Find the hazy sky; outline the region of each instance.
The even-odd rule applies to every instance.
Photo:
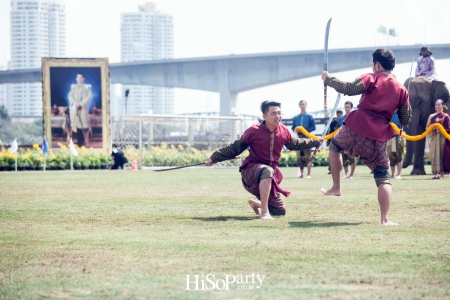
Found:
[[[398,45],[450,43],[450,0],[380,0],[376,1],[356,0],[322,0],[318,1],[284,0],[155,0],[157,9],[171,14],[174,18],[174,36],[175,58],[286,51],[294,51],[323,48],[325,26],[329,18],[333,17],[329,41],[329,48],[373,47],[388,44]],[[137,6],[147,1],[129,0],[65,0],[67,16],[66,25],[67,57],[108,57],[111,62],[120,62],[120,13],[137,11]],[[309,100],[309,110],[322,109],[318,103],[322,92],[320,79],[312,78],[264,88],[239,94],[238,101],[238,112],[259,115],[257,104],[265,99],[279,100],[283,103],[294,103],[303,98]],[[175,89],[176,112],[196,111],[203,110],[206,104],[211,110],[218,109],[219,96],[215,93]],[[9,0],[0,0],[0,65],[4,65],[10,57],[10,45]],[[380,25],[395,29],[399,36],[390,39],[375,32]],[[438,72],[445,77],[450,70],[448,59],[438,64]],[[409,66],[403,69],[399,67],[394,70],[402,80],[409,76]],[[353,79],[363,71],[345,72],[344,79]]]

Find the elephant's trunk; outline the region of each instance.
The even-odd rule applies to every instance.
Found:
[[[411,163],[413,158],[414,148],[414,143],[412,142],[407,141],[406,144],[406,155],[404,161],[403,159],[403,163],[402,168],[407,168]]]
[[[425,138],[417,141],[410,141],[409,144],[412,144],[413,149],[413,159],[414,163],[413,168],[410,175],[426,175],[424,167],[424,160],[423,162],[425,143]],[[411,124],[409,126],[411,134],[412,136],[422,134],[425,130],[427,119],[429,114],[423,107],[421,110],[417,109],[413,111]]]

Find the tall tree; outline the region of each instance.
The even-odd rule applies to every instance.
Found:
[[[1,105],[0,108],[0,128],[2,128],[5,123],[7,123],[11,122],[11,118],[5,106],[3,105]]]

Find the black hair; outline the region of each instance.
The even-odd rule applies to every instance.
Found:
[[[449,108],[445,105],[443,100],[441,99],[437,99],[439,100],[436,100],[435,104],[439,102],[440,103],[441,103],[444,109],[448,109]]]
[[[300,106],[300,103],[304,102],[305,104],[306,105],[307,105],[307,101],[305,100],[300,100],[299,103]]]
[[[394,69],[395,65],[395,58],[394,54],[391,50],[387,49],[377,49],[372,55],[373,59],[373,63],[379,62],[384,69],[390,71]]]
[[[344,105],[348,104],[352,107],[350,108],[353,108],[353,103],[350,101],[346,101]]]
[[[432,55],[432,53],[429,48],[428,46],[425,46],[421,47],[420,51],[419,56],[422,56],[422,52],[421,54],[422,51],[427,51],[430,56]]]
[[[267,101],[267,100],[262,102],[260,107],[263,114],[267,114],[268,111],[270,107],[274,106],[278,106],[281,110],[281,103],[273,101]]]
[[[343,112],[342,110],[338,110],[337,109],[336,114],[340,113],[344,113]]]
[[[84,77],[82,78],[85,78],[84,74],[80,73],[77,73],[77,75],[80,75]]]

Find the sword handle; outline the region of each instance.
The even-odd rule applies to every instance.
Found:
[[[308,164],[308,167],[311,167],[317,153],[319,148],[320,148],[324,141],[325,140],[323,140],[319,142],[314,151],[312,155]]]
[[[327,110],[327,85],[324,80],[324,110]]]

